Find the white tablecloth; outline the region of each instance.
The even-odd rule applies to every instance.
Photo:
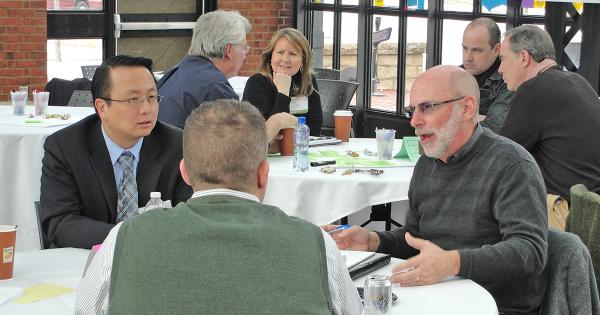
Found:
[[[9,280],[0,281],[0,288],[7,287],[19,287],[24,289],[33,285],[42,284],[52,284],[64,286],[75,289],[80,281],[85,263],[89,254],[89,250],[69,248],[63,248],[39,251],[18,252],[15,254],[13,279]],[[61,296],[28,304],[17,304],[10,301],[0,305],[0,314],[72,314],[76,298],[76,292],[72,292]]]
[[[463,279],[453,279],[438,284],[416,287],[405,288],[394,286],[393,291],[398,297],[398,301],[393,304],[392,314],[453,314],[494,315],[498,313],[493,299],[487,291],[472,281]],[[39,251],[23,252],[16,253],[14,279],[0,282],[0,287],[26,287],[40,283],[55,284],[76,288],[80,280],[89,251],[80,249],[65,248]],[[29,304],[19,304],[8,302],[0,305],[0,314],[72,314],[77,293],[70,293],[58,297]],[[379,274],[390,274],[392,266],[401,261],[394,258],[391,264],[373,273]],[[364,277],[355,281],[356,286],[363,286]]]
[[[333,174],[324,174],[319,171],[320,167],[311,167],[309,171],[305,173],[294,172],[292,168],[293,162],[293,157],[285,157],[275,156],[269,157],[270,167],[269,178],[264,203],[277,206],[283,210],[289,215],[297,216],[317,225],[327,224],[351,214],[355,213],[368,206],[407,199],[409,183],[413,172],[413,167],[395,167],[383,168],[384,174],[376,176],[365,173],[359,173],[343,176],[340,170]],[[377,152],[375,139],[360,139],[354,138],[348,143],[339,145],[311,147],[310,150],[327,150],[331,149],[341,152],[351,149],[360,153],[365,149]],[[401,150],[401,140],[396,140],[394,144],[394,154]]]
[[[39,241],[37,221],[33,202],[39,200],[40,192],[40,182],[43,151],[43,144],[47,136],[73,123],[94,112],[94,108],[70,107],[60,107],[50,106],[48,110],[50,114],[56,113],[61,114],[71,114],[71,118],[65,122],[57,119],[51,119],[41,123],[25,123],[25,116],[12,116],[12,106],[0,106],[0,176],[2,180],[0,184],[0,224],[18,225],[16,251],[39,249]],[[25,113],[33,113],[34,107],[28,106]],[[48,127],[41,127],[45,125],[53,125]]]
[[[459,315],[494,315],[498,314],[497,306],[493,298],[489,292],[471,280],[455,277],[439,283],[431,285],[410,287],[401,287],[393,284],[392,291],[397,295],[398,299],[392,306],[392,314],[403,314],[436,315],[441,314],[450,315],[454,314]],[[373,274],[391,275],[391,270],[393,266],[403,261],[399,259],[392,258],[391,263],[384,267],[372,273]],[[356,287],[363,287],[366,275],[354,281]]]
[[[249,78],[250,77],[240,76],[235,76],[233,77],[228,79],[229,82],[232,87],[238,96],[241,101],[242,98],[246,83]]]

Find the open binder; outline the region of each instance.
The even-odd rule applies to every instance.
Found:
[[[390,263],[392,257],[388,254],[376,253],[374,255],[358,264],[348,269],[350,275],[352,280],[358,279],[362,276],[370,273]]]

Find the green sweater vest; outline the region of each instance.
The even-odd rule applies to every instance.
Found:
[[[169,209],[156,209],[128,220],[121,225],[116,241],[109,296],[109,314],[331,314],[332,306],[329,290],[324,243],[322,233],[319,228],[300,219],[288,216],[278,208],[231,196],[209,196],[193,199]]]

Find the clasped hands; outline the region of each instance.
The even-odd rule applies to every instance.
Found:
[[[402,286],[410,286],[431,284],[439,282],[447,277],[457,275],[460,269],[460,256],[457,250],[445,250],[433,243],[427,240],[418,238],[413,236],[407,232],[405,238],[408,245],[420,251],[420,253],[393,267],[390,279],[392,283],[396,283]],[[340,249],[345,250],[376,251],[379,246],[380,241],[377,234],[361,227],[355,226],[331,235]],[[327,225],[322,227],[326,231],[331,231],[335,229],[336,225]]]

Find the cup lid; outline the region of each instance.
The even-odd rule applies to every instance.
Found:
[[[353,116],[353,113],[349,110],[336,110],[334,113],[335,116]]]
[[[11,225],[0,225],[0,232],[11,232],[15,230],[16,230],[17,226]]]

